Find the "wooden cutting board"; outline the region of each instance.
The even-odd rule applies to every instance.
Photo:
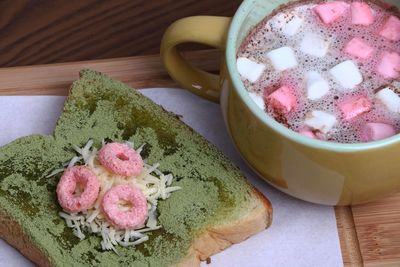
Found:
[[[80,69],[88,68],[103,72],[136,88],[157,87],[177,87],[176,83],[171,80],[163,67],[158,55],[133,57],[58,64],[8,68],[0,69],[0,95],[67,95],[71,83],[78,78],[78,73]],[[342,251],[344,266],[400,266],[400,192],[367,204],[349,207],[335,207],[339,237]],[[207,71],[217,72],[219,64],[219,55],[216,50],[190,52],[185,55],[193,64]]]

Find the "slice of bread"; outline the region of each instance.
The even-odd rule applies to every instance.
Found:
[[[201,260],[205,260],[232,244],[237,243],[270,226],[272,215],[271,204],[263,195],[247,183],[236,167],[212,145],[179,120],[175,115],[166,111],[136,91],[119,82],[97,72],[86,70],[81,72],[81,78],[73,84],[70,94],[65,104],[63,113],[52,136],[43,136],[35,135],[22,138],[0,148],[0,236],[39,266],[198,266]],[[170,198],[158,203],[159,222],[163,227],[149,234],[149,240],[135,247],[117,247],[117,253],[101,250],[99,237],[91,235],[80,241],[65,224],[58,214],[61,209],[57,202],[55,188],[60,176],[46,177],[51,170],[59,167],[73,156],[72,145],[83,146],[89,139],[93,139],[96,146],[100,147],[102,139],[111,139],[117,141],[129,140],[137,144],[146,143],[142,155],[149,164],[160,163],[160,171],[172,173],[175,179],[173,184],[183,188],[173,193]]]

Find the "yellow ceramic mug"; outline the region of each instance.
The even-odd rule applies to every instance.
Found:
[[[161,43],[161,55],[166,68],[171,76],[185,88],[198,95],[214,101],[220,101],[228,129],[235,144],[242,156],[258,174],[278,189],[300,199],[322,204],[335,205],[345,205],[365,202],[384,194],[400,189],[400,134],[381,141],[360,144],[341,144],[311,139],[290,130],[277,122],[266,114],[253,103],[240,79],[236,66],[236,53],[242,41],[253,27],[274,9],[291,0],[245,0],[237,11],[233,18],[201,16],[185,18],[175,22],[167,30]],[[219,76],[208,73],[193,67],[181,56],[176,46],[186,42],[197,42],[218,48],[225,53]],[[400,0],[385,0],[389,3],[400,6]]]

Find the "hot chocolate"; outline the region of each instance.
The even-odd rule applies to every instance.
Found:
[[[377,1],[345,1],[301,1],[282,7],[264,20],[252,30],[241,46],[237,54],[237,69],[247,90],[256,104],[276,120],[292,130],[311,138],[346,143],[368,142],[383,139],[400,132],[400,14],[398,9],[389,8],[384,4]]]

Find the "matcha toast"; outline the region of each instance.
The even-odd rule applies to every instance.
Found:
[[[80,72],[80,79],[73,84],[62,114],[52,136],[33,135],[21,138],[0,148],[0,236],[39,266],[197,266],[212,255],[235,243],[240,242],[269,226],[272,218],[272,209],[268,200],[247,182],[236,167],[218,150],[176,117],[131,88],[102,74],[88,70]],[[152,171],[163,177],[169,177],[167,184],[176,189],[166,197],[159,199],[153,214],[157,219],[157,227],[147,227],[152,231],[146,232],[146,241],[130,246],[124,246],[122,241],[110,250],[105,249],[99,235],[77,233],[59,203],[57,185],[64,174],[56,171],[60,167],[67,168],[65,163],[83,164],[87,161],[77,156],[77,151],[86,155],[89,146],[100,148],[110,142],[134,144],[147,166],[157,166]],[[150,216],[145,226],[150,224]]]

